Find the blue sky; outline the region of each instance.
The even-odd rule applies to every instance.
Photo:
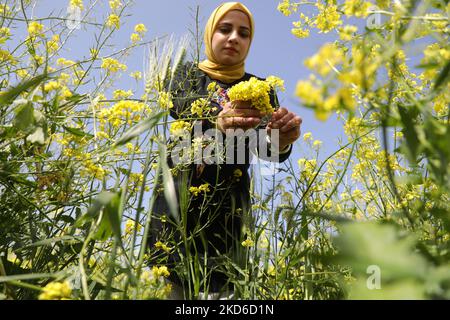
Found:
[[[310,37],[306,39],[298,39],[291,34],[292,22],[298,19],[298,13],[286,18],[276,9],[279,2],[275,0],[248,0],[243,2],[254,15],[255,23],[255,36],[246,63],[246,71],[262,77],[275,74],[285,80],[286,93],[279,93],[281,105],[303,117],[302,134],[311,130],[314,138],[323,141],[322,157],[338,149],[338,138],[343,136],[342,125],[332,117],[326,122],[322,122],[316,119],[312,111],[301,106],[300,102],[294,97],[295,86],[298,80],[308,78],[309,72],[303,65],[303,60],[316,52],[325,42],[335,40],[337,33],[319,34],[312,32]],[[148,31],[146,41],[166,35],[172,35],[179,37],[195,29],[195,21],[194,16],[197,6],[199,6],[199,26],[202,31],[210,14],[221,1],[207,0],[135,0],[133,5],[127,9],[128,16],[122,20],[120,29],[115,35],[111,41],[116,44],[116,49],[120,49],[129,44],[129,38],[136,24],[143,23],[147,26]],[[61,55],[71,59],[79,59],[84,56],[89,56],[89,49],[95,41],[94,33],[87,29],[83,28],[74,32],[70,45],[65,46],[65,51]],[[49,12],[54,11],[54,15],[65,15],[68,1],[39,0],[35,8],[34,13],[35,18],[45,17]],[[139,47],[126,61],[129,72],[136,71],[143,71],[144,49]],[[108,0],[100,0],[95,11],[99,23],[107,16],[109,12]],[[134,80],[127,76],[123,76],[115,89],[133,89],[141,92],[142,88],[136,88]],[[297,142],[292,160],[305,156],[302,150],[302,142]],[[302,11],[306,13],[313,11],[313,6],[303,6]],[[88,2],[84,0],[86,8]]]

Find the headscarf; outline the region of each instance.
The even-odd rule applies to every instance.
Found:
[[[244,65],[244,61],[232,66],[226,66],[218,63],[214,55],[212,48],[212,40],[215,29],[222,18],[231,10],[238,10],[244,13],[248,16],[251,25],[250,36],[250,44],[254,34],[254,21],[251,13],[246,6],[238,2],[227,2],[218,6],[210,16],[206,25],[204,35],[205,51],[207,59],[199,63],[199,68],[212,78],[226,83],[230,83],[243,77],[245,73]]]

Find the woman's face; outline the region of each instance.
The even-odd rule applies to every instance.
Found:
[[[245,13],[237,10],[230,10],[219,22],[213,34],[212,41],[212,48],[214,56],[219,64],[230,66],[235,65],[244,61],[249,49],[251,36],[251,30],[249,18]]]

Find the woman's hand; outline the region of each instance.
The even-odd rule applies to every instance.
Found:
[[[250,102],[246,101],[234,101],[232,102],[227,102],[218,116],[217,126],[221,132],[225,133],[227,129],[243,129],[244,131],[249,129],[254,128],[260,124],[262,115],[258,110],[252,107]]]
[[[276,146],[277,146],[279,150],[282,150],[297,140],[300,136],[300,126],[302,122],[301,118],[292,112],[288,111],[285,107],[281,107],[273,113],[271,119],[266,128],[269,135],[272,129],[279,129],[279,141],[272,141],[271,143]]]

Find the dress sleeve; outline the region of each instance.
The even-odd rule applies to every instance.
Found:
[[[170,109],[170,113],[173,118],[176,119],[196,118],[197,116],[192,114],[191,109],[191,104],[199,98],[208,98],[207,86],[210,81],[203,72],[198,69],[194,63],[188,62],[180,67],[175,73],[170,86],[171,95],[173,104],[173,108]],[[214,120],[223,108],[216,101],[210,100],[209,102],[211,110],[208,114],[208,119],[201,120],[204,130],[214,127],[213,118]]]
[[[173,104],[173,108],[170,109],[170,115],[175,119],[179,119],[188,118],[192,116],[190,109],[191,103],[202,96],[199,93],[199,74],[197,68],[195,68],[193,63],[186,63],[178,68],[178,69],[174,74],[173,78],[166,86],[167,91],[170,91]]]

